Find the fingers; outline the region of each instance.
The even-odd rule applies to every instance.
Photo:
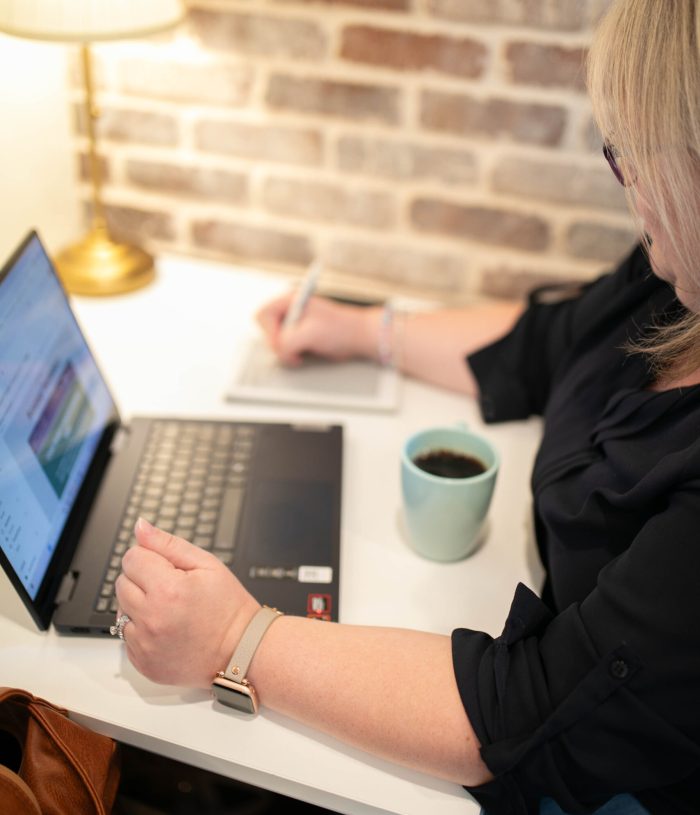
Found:
[[[115,584],[115,591],[119,607],[121,613],[125,613],[132,617],[138,616],[145,605],[146,601],[146,594],[144,590],[122,572],[118,577]]]
[[[291,292],[269,302],[256,313],[256,319],[269,346],[276,351],[279,343],[279,337],[283,321],[290,304],[293,295]]]
[[[140,546],[149,551],[157,554],[170,563],[173,567],[187,571],[198,568],[208,568],[211,564],[211,556],[207,553],[190,543],[155,527],[143,518],[139,518],[135,526],[135,536]]]
[[[129,550],[122,559],[122,575],[143,593],[147,593],[149,586],[162,584],[169,579],[175,568],[172,563],[161,555],[142,546],[136,546]]]
[[[299,322],[291,326],[284,327],[284,321],[294,293],[289,293],[272,301],[257,312],[256,318],[259,325],[269,346],[275,353],[284,365],[297,366],[301,364],[304,352],[314,350],[314,341],[313,320],[309,321],[307,314],[302,317]],[[311,305],[311,300],[307,306],[308,313]],[[308,330],[310,321],[312,328]]]

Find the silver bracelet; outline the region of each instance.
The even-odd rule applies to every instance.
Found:
[[[384,366],[391,366],[394,362],[393,334],[394,318],[395,313],[394,308],[391,302],[387,301],[384,307],[380,322],[377,343],[377,354],[380,364]]]

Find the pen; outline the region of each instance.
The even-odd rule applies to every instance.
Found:
[[[322,265],[319,261],[315,261],[309,268],[307,273],[290,304],[282,324],[282,329],[292,326],[300,319],[309,300],[315,290],[320,273]]]

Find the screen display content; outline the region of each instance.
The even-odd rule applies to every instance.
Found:
[[[0,546],[30,597],[35,598],[102,434],[115,409],[108,390],[90,354],[46,254],[37,237],[33,235],[0,281],[0,475]]]

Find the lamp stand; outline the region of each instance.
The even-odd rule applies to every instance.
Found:
[[[111,237],[107,226],[101,194],[101,173],[97,151],[96,122],[99,114],[94,99],[90,45],[84,42],[81,46],[81,51],[85,96],[86,123],[88,135],[88,151],[89,167],[92,190],[92,218],[89,232],[84,238],[61,251],[55,259],[57,270],[67,290],[72,293],[86,295],[108,295],[122,293],[139,288],[149,283],[154,277],[153,257],[138,247],[114,241]]]

